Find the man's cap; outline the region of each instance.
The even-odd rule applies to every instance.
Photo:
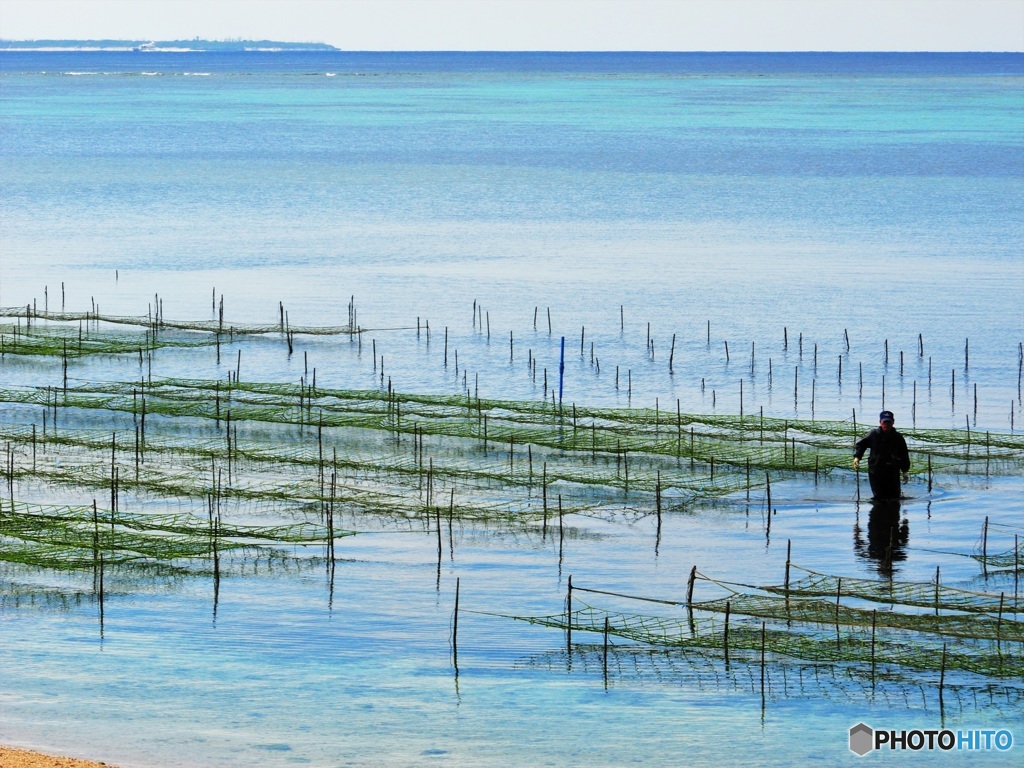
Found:
[[[879,422],[895,422],[894,415],[891,411],[883,410],[879,415]]]

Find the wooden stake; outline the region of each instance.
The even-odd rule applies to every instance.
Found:
[[[453,540],[453,526],[454,504],[454,495],[455,491],[454,487],[450,489],[450,501],[448,519],[449,545],[450,545],[450,556],[453,560],[454,549]]]
[[[999,611],[997,621],[997,630],[996,628],[997,644],[1000,640],[1001,634],[1001,629],[1002,617],[1004,606],[1005,592],[1001,592],[1000,595]]]
[[[764,700],[765,690],[765,663],[766,641],[766,622],[762,622],[761,643],[761,654],[760,658],[761,662],[761,676],[760,680],[762,701]]]
[[[568,586],[566,604],[566,626],[567,630],[566,635],[567,647],[571,652],[572,614],[572,609],[571,605],[572,595],[572,575],[570,574],[568,578]]]
[[[982,539],[983,549],[983,556],[982,561],[984,573],[987,578],[987,544],[989,521],[989,517],[986,515],[983,528],[983,535]]]
[[[727,600],[725,611],[725,618],[723,638],[724,653],[726,664],[728,664],[729,658],[729,627],[731,603]]]
[[[943,643],[942,650],[940,672],[939,692],[940,708],[942,704],[943,693],[946,662],[946,643]]]
[[[787,539],[787,556],[785,566],[785,573],[784,588],[787,595],[789,591],[791,558],[791,540]]]
[[[563,513],[562,502],[562,497],[560,493],[558,496],[558,511],[559,527],[559,531],[560,549],[561,547],[561,543],[564,539]]]
[[[547,524],[547,493],[546,470],[546,460],[543,464],[542,475],[542,493],[543,515],[543,519],[542,538],[546,538]]]
[[[438,505],[435,509],[437,534],[438,569],[440,567],[442,556],[442,545],[441,522],[440,508]]]
[[[609,635],[609,620],[607,616],[604,619],[604,627],[603,662],[603,670],[605,678],[607,679],[608,657]]]
[[[453,621],[453,650],[457,657],[457,641],[458,621],[460,590],[460,579],[457,577],[456,584],[455,605]]]
[[[877,609],[872,609],[871,653],[872,675],[874,677],[875,659],[876,635],[876,617]]]

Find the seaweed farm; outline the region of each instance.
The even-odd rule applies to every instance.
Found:
[[[566,676],[600,692],[686,691],[689,697],[754,702],[763,726],[773,711],[803,701],[915,714],[948,723],[998,719],[1018,722],[1024,708],[1024,534],[1018,496],[1024,471],[1024,434],[1017,430],[905,424],[914,473],[902,506],[872,504],[865,477],[851,468],[852,445],[870,427],[871,417],[773,415],[762,406],[729,412],[684,410],[682,397],[651,405],[558,400],[554,372],[534,399],[487,396],[451,343],[423,351],[446,375],[434,391],[404,391],[384,369],[386,340],[400,334],[426,347],[429,324],[373,332],[359,326],[353,302],[344,326],[291,326],[282,305],[277,325],[193,321],[6,308],[2,341],[0,545],[0,610],[6,621],[64,620],[105,656],[132,632],[135,617],[169,610],[189,630],[170,642],[216,650],[226,637],[259,654],[332,648],[322,633],[338,620],[352,633],[382,640],[387,627],[430,649],[432,675],[447,677],[459,702],[476,675],[500,674],[528,687],[546,678]],[[976,486],[1010,502],[948,525],[937,522],[962,489]],[[420,604],[411,609],[402,598],[384,619],[357,619],[384,578],[390,589],[412,582]],[[369,346],[371,387],[343,387],[332,366],[310,365],[310,355],[360,362]],[[263,379],[249,372],[249,358],[302,360],[298,381]],[[540,357],[566,345],[546,336],[528,349],[527,370],[532,381]],[[343,653],[358,662],[374,654],[351,636]],[[483,336],[490,320],[474,303],[472,337]],[[755,403],[759,386],[752,363],[746,390]],[[243,621],[239,600],[264,606]]]
[[[1024,732],[1021,558],[1024,535],[1024,294],[1020,54],[217,51],[17,51],[6,47],[0,66],[0,744],[134,768],[607,766],[858,765],[850,728],[983,734],[1012,732],[1015,745],[893,754],[951,766],[1017,766]],[[886,409],[909,444],[911,466],[898,503],[876,503],[852,452]]]

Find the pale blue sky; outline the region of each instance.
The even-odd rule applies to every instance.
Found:
[[[0,5],[0,37],[8,39],[77,38],[162,39],[203,37],[213,39],[235,38],[325,42],[350,50],[969,50],[1024,51],[1024,0],[1,0]]]

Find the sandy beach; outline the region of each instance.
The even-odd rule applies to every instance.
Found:
[[[5,768],[95,768],[99,766],[107,766],[113,768],[110,764],[74,758],[57,757],[26,750],[0,746],[0,767]]]

